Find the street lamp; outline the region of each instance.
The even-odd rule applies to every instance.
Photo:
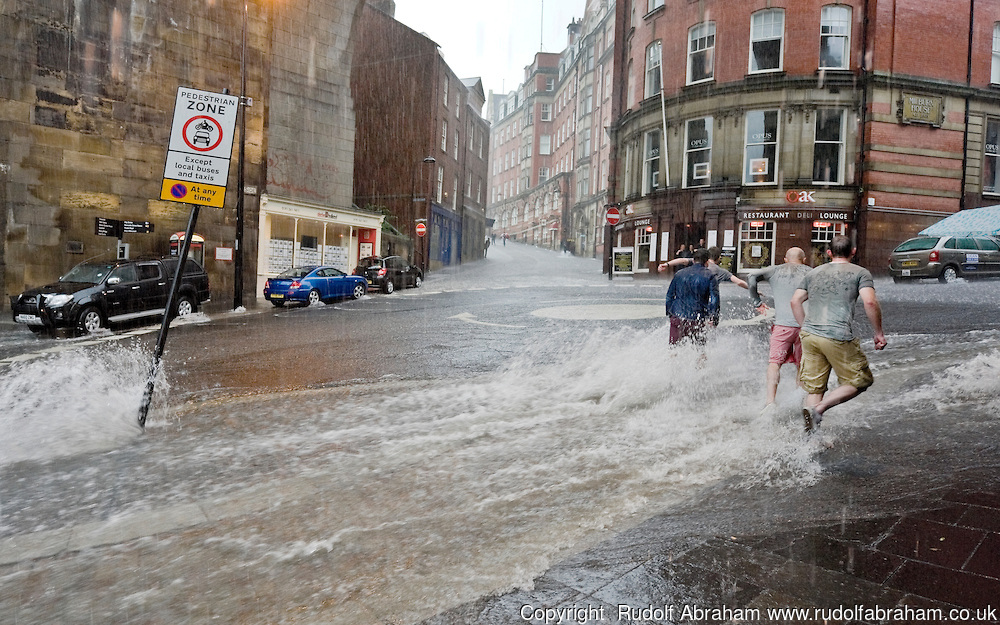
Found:
[[[247,72],[246,67],[247,44],[248,0],[243,1],[242,30],[241,75],[239,110],[240,137],[239,142],[237,181],[238,187],[236,213],[235,251],[234,264],[234,292],[233,309],[235,310],[243,306],[244,228],[245,198],[245,184],[246,110],[248,102],[246,95]]]
[[[427,156],[414,166],[411,177],[411,201],[414,205],[417,200],[415,195],[416,187],[415,183],[416,181],[417,170],[423,165],[428,165],[436,163],[436,159],[431,156]],[[419,242],[421,258],[419,263],[422,273],[426,275],[427,269],[427,249],[424,245],[424,241],[429,235],[429,230],[424,237],[417,236],[415,240]],[[427,204],[428,208],[424,212],[423,220],[429,229],[430,214],[430,195],[428,186],[427,192],[423,199]],[[415,218],[414,225],[421,219]],[[414,208],[414,216],[417,212]]]

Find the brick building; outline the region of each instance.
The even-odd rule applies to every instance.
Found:
[[[786,247],[798,244],[819,263],[828,240],[841,231],[857,237],[860,263],[884,272],[889,251],[902,240],[955,211],[1000,202],[995,181],[996,135],[1000,125],[996,94],[1000,83],[1000,1],[810,0],[734,1],[638,0],[617,5],[617,71],[623,79],[616,84],[611,200],[627,216],[614,230],[615,245],[636,272],[645,272],[658,260],[672,258],[679,245],[718,244],[730,254],[735,270],[745,271],[779,262]]]
[[[259,296],[262,280],[293,263],[326,260],[347,267],[366,236],[378,236],[382,216],[352,208],[354,113],[349,88],[353,28],[361,0],[284,1],[250,0],[247,6],[247,50],[245,66],[241,61],[242,3],[232,1],[170,0],[149,3],[112,0],[10,0],[0,10],[0,128],[0,233],[0,284],[5,296],[53,280],[84,258],[116,256],[116,239],[95,234],[96,217],[152,222],[154,232],[123,235],[132,255],[169,253],[171,236],[186,227],[189,206],[159,199],[175,95],[180,85],[206,91],[239,93],[243,66],[252,106],[246,108],[243,279],[247,303]],[[225,206],[202,209],[196,232],[204,239],[203,260],[211,278],[213,303],[234,301],[235,267],[228,254],[236,248],[237,142],[234,147]]]
[[[612,70],[614,42],[614,4],[603,0],[589,0],[584,7],[584,18],[567,25],[567,46],[560,54],[539,52],[525,69],[525,81],[516,90],[504,95],[491,95],[489,114],[491,121],[491,176],[488,215],[496,220],[494,228],[516,240],[590,256],[603,252],[603,229],[600,224],[607,199],[607,182],[610,163],[610,141],[605,129],[611,122]]]
[[[487,148],[489,128],[481,113],[486,99],[479,78],[462,80],[449,68],[435,42],[393,19],[392,6],[368,6],[362,11],[351,79],[357,119],[354,203],[380,211],[387,215],[381,254],[399,254],[430,270],[483,257],[486,236]],[[427,225],[427,236],[419,238],[414,228],[420,219]]]

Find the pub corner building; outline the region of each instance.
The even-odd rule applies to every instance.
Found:
[[[626,77],[616,83],[617,116],[612,126],[614,167],[609,204],[621,215],[616,225],[606,225],[606,266],[616,274],[655,276],[657,263],[674,258],[681,246],[720,246],[725,267],[740,274],[781,262],[787,247],[802,247],[812,266],[825,262],[825,250],[835,234],[850,235],[859,247],[855,262],[885,275],[891,250],[924,228],[960,210],[999,203],[997,159],[1000,130],[1000,0],[955,1],[933,0],[915,5],[888,0],[774,2],[765,4],[750,1],[686,3],[643,0],[618,5],[616,74]]]

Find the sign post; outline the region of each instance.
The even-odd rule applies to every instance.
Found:
[[[150,372],[140,407],[138,421],[140,427],[144,430],[168,332],[201,205],[223,208],[230,164],[239,98],[232,96],[180,87],[177,93],[160,199],[191,204],[189,220],[163,318]]]

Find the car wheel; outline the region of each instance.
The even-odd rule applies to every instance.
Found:
[[[286,304],[284,300],[271,300],[272,305],[275,307],[282,307]]]
[[[422,284],[423,280],[422,281],[422,276],[418,275],[416,275],[414,281],[414,287],[416,288],[420,288]]]
[[[104,320],[99,310],[93,306],[89,306],[82,311],[78,319],[77,327],[82,333],[89,334],[97,331],[104,327]]]
[[[320,292],[316,289],[314,289],[309,292],[307,301],[307,305],[313,305],[317,303],[321,302],[321,297]]]
[[[363,284],[359,283],[354,288],[352,294],[352,299],[359,299],[366,294],[366,288]]]
[[[395,286],[392,280],[386,280],[383,285],[383,289],[384,293],[389,294],[393,293],[395,289]]]
[[[183,294],[180,298],[176,306],[176,317],[181,317],[189,315],[196,311],[196,305],[193,299],[189,296]]]
[[[940,283],[948,283],[956,281],[960,276],[957,268],[951,265],[947,265],[943,270],[939,278]]]

